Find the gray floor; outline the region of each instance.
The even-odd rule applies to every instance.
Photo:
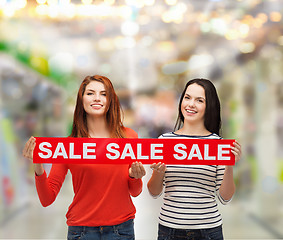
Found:
[[[0,239],[66,239],[67,227],[65,221],[65,214],[73,196],[70,178],[69,176],[65,182],[61,191],[56,200],[51,206],[44,208],[41,206],[36,194],[35,188],[31,185],[29,190],[32,197],[21,207],[2,222],[0,226]],[[258,214],[254,214],[257,212],[254,205],[250,202],[234,199],[229,205],[223,206],[219,206],[221,212],[224,220],[224,231],[225,239],[283,239],[283,229],[282,231],[283,222],[282,218],[269,219],[270,221],[265,220]],[[134,199],[137,210],[135,222],[136,240],[152,240],[156,239],[158,213],[161,201],[161,199],[156,200],[150,197],[144,185],[144,191],[139,197]],[[279,215],[283,216],[282,211],[279,209],[277,210],[282,212]],[[148,179],[144,179],[146,183]]]

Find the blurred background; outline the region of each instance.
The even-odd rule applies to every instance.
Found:
[[[243,158],[234,168],[237,190],[232,202],[226,206],[219,206],[224,220],[224,234],[226,239],[283,239],[283,63],[283,0],[36,0],[0,0],[0,239],[66,239],[67,228],[65,214],[73,196],[69,174],[56,201],[46,209],[40,205],[35,188],[32,165],[20,155],[29,136],[69,136],[78,87],[85,76],[99,74],[104,75],[112,80],[122,105],[125,125],[136,130],[141,138],[155,138],[164,132],[172,131],[176,119],[179,96],[188,80],[197,77],[209,78],[216,85],[222,105],[222,137],[238,140],[242,144]],[[161,200],[151,198],[145,186],[152,171],[146,166],[147,174],[144,178],[144,192],[134,200],[137,210],[135,224],[137,240],[154,240],[157,234],[157,221]],[[51,166],[46,165],[47,172]]]

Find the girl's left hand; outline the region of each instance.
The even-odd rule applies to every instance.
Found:
[[[145,177],[146,172],[141,162],[134,162],[129,169],[129,176],[132,178],[139,179],[143,177],[144,175]]]
[[[236,163],[240,160],[241,156],[241,145],[236,141],[232,144],[234,144],[234,147],[231,148],[231,152],[235,155],[235,163]]]

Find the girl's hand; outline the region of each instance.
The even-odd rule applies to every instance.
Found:
[[[166,169],[166,165],[164,163],[158,162],[160,163],[155,163],[150,166],[151,169],[153,170],[152,175],[149,181],[148,182],[147,186],[150,193],[151,194],[154,196],[158,196],[162,193],[163,189],[163,182],[165,174]]]
[[[241,158],[241,145],[236,141],[232,144],[234,144],[234,147],[231,148],[231,152],[235,155],[235,163],[237,163]]]
[[[26,143],[22,153],[23,156],[28,159],[32,162],[33,162],[33,152],[36,144],[36,140],[32,135],[29,140]]]
[[[32,136],[27,142],[23,150],[22,155],[26,158],[32,163],[33,163],[33,153],[36,143],[36,139]],[[43,164],[41,163],[37,164],[33,164],[35,173],[38,176],[42,175],[44,172]]]
[[[160,163],[155,164],[157,163],[152,164],[150,167],[153,171],[154,172],[164,174],[166,170],[166,165],[164,163],[158,162]]]
[[[134,162],[129,169],[129,176],[132,178],[139,179],[143,177],[144,175],[145,177],[146,172],[141,162]]]

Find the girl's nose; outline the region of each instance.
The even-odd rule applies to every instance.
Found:
[[[191,99],[191,101],[190,99],[188,103],[190,107],[194,107],[195,105],[194,100]]]
[[[95,94],[94,97],[95,102],[96,101],[100,101],[100,94]]]

